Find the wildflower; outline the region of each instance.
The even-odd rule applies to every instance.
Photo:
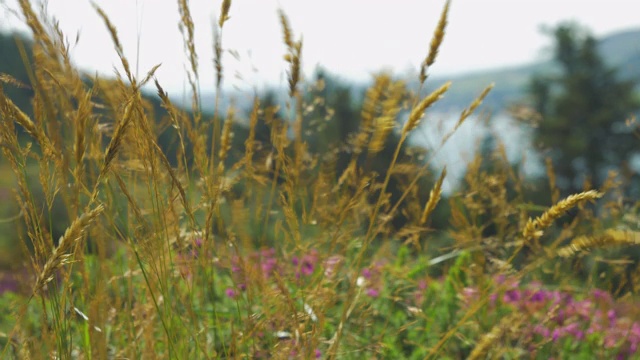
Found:
[[[195,247],[199,248],[202,247],[203,241],[204,240],[200,237],[196,237],[194,240],[194,243]]]
[[[373,298],[377,298],[378,297],[380,293],[378,289],[373,288],[369,288],[366,290],[366,294],[371,297]]]
[[[535,302],[543,302],[545,299],[546,301],[547,296],[546,292],[542,290],[538,290],[530,297],[530,301]]]
[[[592,292],[592,296],[595,300],[599,300],[607,302],[610,302],[612,299],[610,293],[606,291],[604,291],[600,289],[594,289]]]
[[[232,299],[234,299],[237,295],[236,291],[232,288],[227,288],[225,291],[226,296]]]
[[[502,300],[506,303],[512,303],[520,301],[521,297],[520,291],[518,290],[510,290],[506,292]]]
[[[292,259],[292,264],[297,267],[296,274],[296,278],[300,278],[301,275],[308,276],[312,275],[315,269],[315,265],[317,261],[317,251],[313,250],[308,254],[304,255],[301,260],[295,256]]]
[[[372,275],[372,273],[370,269],[368,268],[366,268],[362,270],[362,276],[366,279],[370,279]]]
[[[590,300],[582,300],[584,301],[579,301],[574,303],[573,305],[573,309],[577,315],[581,316],[582,317],[586,320],[590,320],[592,316],[593,304]]]
[[[545,338],[549,337],[550,333],[550,330],[546,327],[542,325],[538,324],[533,328],[533,332]]]
[[[311,255],[307,255],[303,257],[303,260],[301,270],[302,274],[306,276],[313,274],[316,260],[315,256]]]
[[[261,269],[263,273],[266,277],[269,277],[273,272],[277,264],[277,260],[274,258],[267,258],[260,262]]]
[[[573,323],[566,325],[564,328],[564,332],[568,334],[573,335],[576,339],[581,340],[584,338],[584,333],[580,328],[579,324],[577,323]]]

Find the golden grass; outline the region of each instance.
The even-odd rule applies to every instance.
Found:
[[[105,210],[103,204],[87,211],[73,221],[59,241],[58,245],[54,250],[40,272],[36,279],[33,292],[36,293],[40,292],[43,287],[52,280],[57,270],[71,261],[71,255],[70,251],[75,247],[77,243],[85,234],[89,225]]]
[[[592,249],[605,247],[637,245],[640,244],[640,232],[627,230],[621,230],[607,229],[602,235],[594,236],[580,236],[572,240],[570,244],[561,248],[556,251],[557,255],[564,258],[572,256],[582,252],[586,252]]]
[[[451,86],[451,82],[447,82],[439,88],[435,90],[430,94],[420,101],[416,107],[412,110],[406,123],[403,129],[403,133],[409,133],[418,126],[420,121],[424,116],[425,110],[439,100],[443,95]]]
[[[230,17],[231,1],[223,0],[214,30],[215,113],[209,117],[201,110],[196,33],[188,2],[179,0],[180,28],[184,39],[192,113],[178,109],[155,77],[156,65],[141,80],[132,72],[115,28],[105,12],[94,6],[111,36],[125,76],[110,80],[96,78],[86,85],[71,64],[62,34],[24,0],[19,6],[34,36],[33,64],[28,64],[34,91],[33,114],[15,106],[2,87],[22,85],[0,74],[0,149],[17,181],[13,194],[23,219],[16,233],[33,266],[32,295],[41,304],[24,304],[17,313],[13,334],[2,355],[18,345],[35,357],[71,358],[73,353],[89,358],[142,358],[289,357],[312,358],[317,348],[328,358],[385,357],[395,350],[411,347],[428,358],[461,353],[475,359],[504,353],[530,319],[518,312],[492,319],[485,314],[493,279],[504,274],[519,280],[555,275],[559,285],[569,285],[561,275],[573,266],[566,258],[581,259],[596,249],[639,244],[638,230],[618,218],[631,211],[616,197],[600,212],[579,205],[616,192],[621,184],[614,172],[599,191],[592,190],[560,199],[552,163],[546,163],[553,206],[531,205],[523,175],[509,164],[501,143],[484,157],[478,156],[468,165],[461,192],[445,197],[442,189],[448,168],[433,176],[429,156],[414,149],[407,141],[427,112],[452,86],[449,81],[426,96],[420,94],[429,67],[435,63],[447,26],[450,2],[446,1],[420,70],[418,92],[389,73],[377,74],[364,95],[357,130],[317,150],[314,140],[335,135],[322,129],[334,127],[332,103],[309,94],[302,69],[302,40],[297,40],[283,11],[278,12],[284,43],[289,97],[283,111],[254,94],[248,114],[231,105],[224,114],[219,108],[223,95],[222,30]],[[491,91],[490,84],[462,111],[452,131],[445,135],[436,153],[479,107]],[[448,299],[441,314],[428,313],[437,300],[413,303],[423,280],[434,299]],[[152,80],[165,113],[157,117],[140,88]],[[467,309],[460,308],[459,295],[470,285],[478,287],[478,298]],[[555,221],[578,207],[561,230],[551,227]],[[86,314],[82,321],[67,315],[66,309],[82,309]],[[27,310],[43,315],[40,323],[32,325]],[[544,251],[525,254],[522,248],[533,243]],[[17,125],[35,145],[19,140]],[[469,340],[469,328],[475,329],[476,344]],[[60,224],[67,225],[55,247]],[[535,218],[530,213],[542,209],[543,213]],[[444,274],[444,284],[434,280]],[[313,272],[306,266],[315,260]]]
[[[433,35],[430,44],[429,51],[427,56],[421,65],[420,71],[420,75],[419,79],[421,84],[423,84],[427,78],[427,68],[434,64],[439,51],[439,49],[443,41],[448,20],[448,14],[450,6],[450,1],[447,1],[441,13],[440,18]]]
[[[537,240],[544,234],[544,230],[550,226],[551,226],[554,221],[576,206],[581,202],[590,201],[600,198],[605,195],[594,190],[590,190],[582,193],[572,195],[560,201],[551,207],[540,216],[535,219],[529,219],[523,231],[523,237],[526,239]]]
[[[428,202],[427,202],[420,218],[420,224],[424,225],[440,200],[442,192],[442,184],[447,173],[445,167],[436,183],[430,193]]]

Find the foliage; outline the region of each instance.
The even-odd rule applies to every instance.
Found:
[[[273,99],[255,97],[252,109],[246,113],[232,107],[206,115],[201,110],[193,25],[187,1],[180,1],[181,28],[190,65],[187,71],[193,95],[191,113],[175,107],[151,70],[141,79],[134,77],[108,15],[95,7],[110,33],[121,62],[117,79],[86,81],[66,57],[64,34],[42,25],[49,20],[22,0],[20,9],[32,32],[33,114],[24,111],[3,91],[12,81],[0,85],[0,164],[15,177],[12,189],[20,221],[15,233],[27,258],[23,289],[9,288],[0,298],[0,340],[2,358],[173,358],[450,358],[583,356],[611,357],[635,354],[640,341],[632,287],[624,293],[608,281],[621,274],[613,265],[610,272],[600,277],[599,262],[621,260],[610,257],[609,248],[632,248],[640,243],[636,208],[603,198],[603,193],[621,191],[614,180],[594,190],[554,199],[550,207],[540,206],[540,198],[529,199],[520,169],[507,164],[500,144],[486,145],[490,159],[477,158],[468,166],[464,192],[449,196],[449,228],[436,230],[430,225],[434,209],[441,206],[446,169],[440,170],[437,182],[424,188],[430,166],[404,144],[430,107],[450,88],[448,83],[425,96],[420,95],[445,34],[449,4],[445,4],[424,61],[420,65],[419,88],[411,92],[405,83],[386,73],[376,75],[357,112],[339,86],[322,93],[321,81],[308,85],[300,71],[302,47],[284,13],[280,13],[288,70],[288,98],[280,109]],[[222,96],[222,29],[233,8],[229,0],[223,1],[215,39],[217,104]],[[358,116],[358,123],[325,122],[327,133],[320,125],[330,112],[323,99],[338,95],[333,111]],[[141,86],[154,83],[165,114],[161,118],[142,93]],[[491,89],[490,85],[461,113],[456,129],[478,108]],[[606,201],[598,218],[587,203]],[[554,223],[571,211],[573,216],[562,228]],[[242,135],[235,137],[237,123],[248,123]],[[628,277],[632,285],[639,283],[636,269]],[[172,142],[171,151],[161,145],[161,138]],[[30,141],[19,141],[19,128]],[[334,141],[314,141],[314,135]]]
[[[559,75],[534,76],[531,81],[530,90],[534,108],[542,117],[535,130],[535,141],[549,154],[558,177],[558,186],[566,193],[573,193],[582,189],[585,182],[596,187],[602,185],[607,176],[607,171],[613,169],[620,170],[627,166],[636,148],[635,125],[629,127],[625,123],[640,107],[639,99],[634,94],[635,82],[630,80],[619,80],[615,70],[607,66],[597,50],[596,40],[583,29],[574,24],[566,23],[554,27],[551,34],[554,40],[553,57],[559,68]]]

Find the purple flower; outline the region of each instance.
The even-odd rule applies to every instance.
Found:
[[[634,339],[640,340],[640,324],[639,324],[636,322],[635,321],[632,325],[631,330],[631,335],[632,335]]]
[[[366,279],[370,279],[372,275],[372,273],[370,269],[368,268],[366,268],[362,270],[362,276]]]
[[[566,325],[564,328],[564,332],[573,335],[576,339],[581,340],[584,338],[584,332],[580,330],[579,324],[577,323],[573,323]]]
[[[297,267],[295,275],[299,279],[301,275],[308,276],[312,275],[315,269],[315,265],[317,261],[317,250],[312,250],[311,252],[305,255],[300,259],[295,255],[292,259],[292,264]]]
[[[308,276],[314,273],[314,267],[313,263],[305,261],[302,266],[301,271],[303,275]]]
[[[316,359],[317,359],[321,358],[322,354],[320,350],[319,349],[315,349],[315,350],[314,354]]]
[[[231,259],[231,270],[233,273],[237,273],[241,271],[240,260],[238,256],[233,256]]]
[[[377,298],[379,295],[379,290],[374,288],[369,288],[366,290],[366,294],[371,297],[373,298]]]
[[[510,290],[506,292],[502,300],[506,303],[510,303],[517,302],[521,299],[521,295],[519,290]]]
[[[592,291],[592,297],[597,300],[607,301],[608,303],[611,299],[611,296],[609,292],[601,290],[602,289],[595,289],[593,290]]]
[[[610,326],[615,326],[616,320],[616,314],[615,310],[612,309],[607,312],[607,319],[609,320],[610,324]]]
[[[565,310],[560,309],[562,310],[559,310],[553,319],[559,324],[563,324],[567,317]]]
[[[427,280],[423,279],[421,279],[418,283],[418,289],[423,290],[425,290],[427,287]]]
[[[232,288],[227,288],[225,291],[226,296],[232,299],[234,299],[237,295],[236,291]]]
[[[573,309],[575,313],[581,316],[586,319],[590,319],[592,317],[593,313],[592,314],[593,303],[589,300],[582,300],[584,301],[579,301],[574,303],[573,305]]]
[[[267,277],[269,277],[273,272],[277,264],[277,260],[274,258],[267,258],[262,260],[261,263],[261,267],[263,274]]]
[[[313,274],[317,260],[317,251],[313,250],[308,254],[304,256],[303,255],[301,267],[300,271],[301,271],[303,275],[308,276]]]
[[[548,338],[550,334],[550,330],[546,327],[542,325],[539,324],[534,327],[533,332],[546,338],[547,336]]]
[[[536,291],[530,298],[530,301],[535,302],[542,302],[546,300],[547,296],[546,292],[542,290],[538,290],[540,291]]]

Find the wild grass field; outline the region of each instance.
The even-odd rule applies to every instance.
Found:
[[[556,185],[553,164],[547,162],[547,192],[536,192],[517,166],[510,165],[500,144],[470,162],[460,190],[445,199],[441,191],[447,168],[432,170],[428,159],[410,152],[406,141],[422,121],[429,121],[429,107],[447,93],[450,83],[425,94],[431,66],[435,63],[447,26],[449,2],[445,3],[420,68],[419,88],[413,89],[387,72],[375,76],[359,112],[359,128],[339,143],[330,143],[320,152],[310,151],[307,140],[325,130],[308,118],[323,104],[322,81],[306,81],[300,65],[304,55],[303,42],[282,11],[280,15],[288,80],[288,101],[281,110],[256,99],[250,112],[232,107],[209,115],[202,112],[194,26],[187,1],[179,1],[182,31],[189,63],[187,70],[192,97],[191,110],[176,108],[151,69],[138,79],[107,14],[96,6],[121,60],[117,79],[86,78],[69,59],[67,39],[53,20],[21,0],[19,10],[33,34],[32,57],[24,57],[31,81],[25,85],[7,75],[0,75],[0,182],[3,252],[23,268],[3,271],[5,291],[0,298],[0,350],[2,359],[204,359],[224,358],[277,359],[483,359],[487,358],[586,359],[635,358],[640,342],[640,317],[636,292],[640,275],[633,254],[640,240],[638,202],[627,198],[616,171],[602,186],[562,197]],[[223,96],[224,28],[233,10],[231,0],[224,0],[215,31],[216,106]],[[33,89],[32,112],[15,105],[4,89],[23,86]],[[492,86],[488,84],[461,114],[453,132],[478,110]],[[165,111],[160,119],[142,93],[142,86],[153,84]],[[236,122],[250,124],[240,148],[232,146]],[[449,226],[444,230],[431,227],[434,215],[440,210]],[[378,168],[383,150],[392,146],[391,156]],[[172,138],[172,152],[160,146],[160,139]],[[269,138],[258,140],[257,131],[266,131]]]

